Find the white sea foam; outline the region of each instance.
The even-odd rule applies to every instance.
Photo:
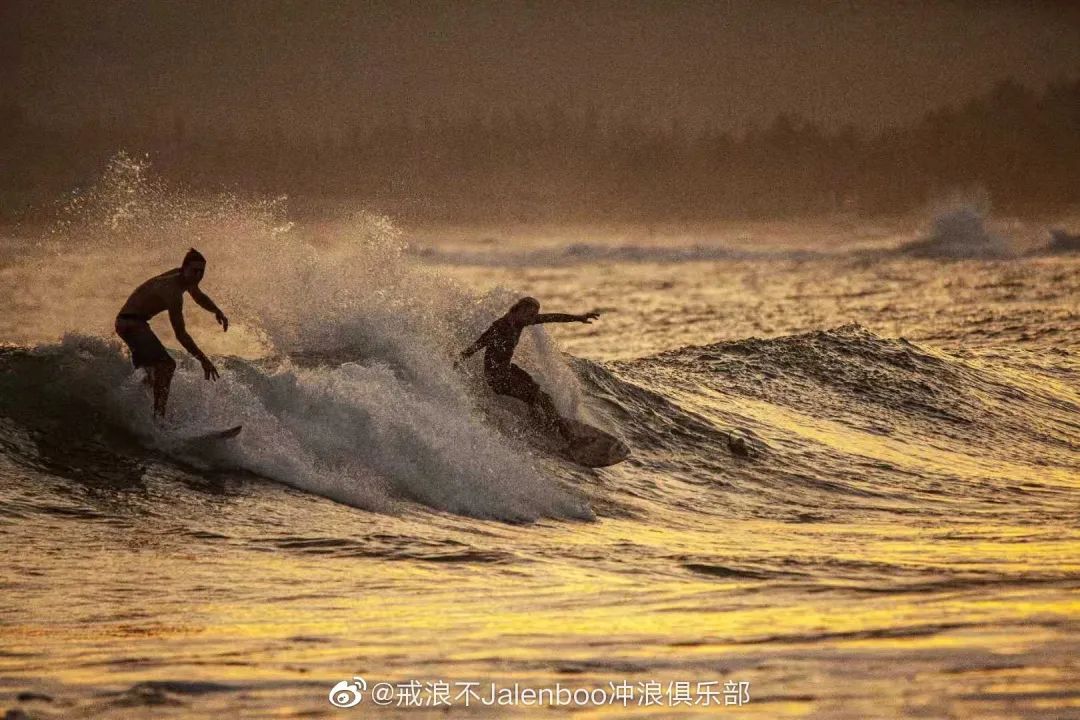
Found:
[[[220,364],[222,380],[207,383],[194,363],[184,362],[175,378],[170,403],[170,431],[150,438],[157,446],[178,452],[174,438],[243,422],[244,432],[216,457],[265,476],[360,507],[384,511],[404,499],[457,513],[506,519],[532,519],[542,516],[591,517],[591,511],[577,496],[537,470],[524,449],[482,420],[476,395],[451,365],[456,353],[507,307],[516,294],[503,289],[480,297],[422,266],[407,254],[399,231],[387,218],[360,209],[331,236],[302,237],[285,218],[283,201],[246,201],[232,197],[192,198],[154,182],[144,164],[119,156],[99,186],[79,197],[39,252],[23,259],[25,293],[42,299],[37,318],[23,321],[45,335],[73,331],[61,351],[89,353],[115,390],[107,395],[118,416],[138,432],[151,425],[147,398],[129,370],[118,376],[119,346],[85,336],[112,337],[110,320],[137,282],[176,265],[189,246],[196,246],[210,261],[203,286],[234,321],[225,336],[193,302],[186,311],[194,338],[210,353],[236,358]],[[553,390],[561,407],[574,409],[580,391],[555,345],[538,329],[524,340],[521,363],[558,382]],[[173,334],[159,317],[154,326],[168,343]]]

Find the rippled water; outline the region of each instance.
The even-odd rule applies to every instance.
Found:
[[[902,249],[914,237],[894,229],[835,227],[825,243],[818,230],[769,228],[767,242],[743,234],[631,242],[615,237],[422,239],[407,250],[369,217],[349,231],[285,229],[244,212],[168,215],[151,202],[152,233],[137,212],[126,226],[79,225],[80,240],[5,240],[3,349],[0,353],[0,542],[7,567],[0,596],[0,706],[46,718],[390,716],[417,710],[331,707],[329,688],[347,678],[601,687],[620,682],[749,682],[750,702],[742,707],[593,706],[573,711],[590,715],[726,714],[751,718],[1070,717],[1080,711],[1080,452],[1080,257],[1019,252],[1009,257],[928,258]],[[177,376],[170,430],[153,430],[145,396],[106,324],[128,290],[117,278],[153,272],[196,221],[210,268],[204,286],[233,316],[237,332],[215,337],[211,318],[192,318],[193,335],[222,360],[222,382],[210,386],[187,360]],[[525,334],[521,359],[555,395],[560,408],[611,430],[633,447],[633,458],[613,468],[587,471],[547,456],[521,436],[510,409],[449,367],[451,357],[521,292],[541,297],[546,311],[603,311],[597,324],[552,326]],[[177,434],[230,421],[246,424],[239,438],[218,451],[184,449]],[[521,706],[479,709],[497,717],[551,712]],[[101,263],[115,245],[138,250],[130,258]]]

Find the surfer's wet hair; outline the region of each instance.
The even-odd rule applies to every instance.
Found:
[[[183,258],[182,266],[186,266],[190,263],[196,262],[200,262],[205,265],[207,262],[204,256],[200,252],[193,248],[190,248]]]
[[[527,296],[518,300],[510,309],[511,314],[527,306],[532,306],[534,309],[539,310],[540,304],[536,298]]]

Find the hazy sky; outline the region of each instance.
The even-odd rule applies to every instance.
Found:
[[[561,2],[275,2],[271,0],[155,1],[0,0],[0,95],[21,103],[34,117],[56,119],[89,112],[122,115],[179,111],[209,122],[261,123],[280,120],[297,127],[340,129],[353,117],[407,111],[509,107],[555,101],[632,111],[650,117],[713,118],[721,126],[737,129],[786,109],[832,124],[849,122],[872,127],[909,119],[934,106],[961,101],[1008,75],[1037,88],[1049,80],[1080,77],[1080,2],[885,2]]]

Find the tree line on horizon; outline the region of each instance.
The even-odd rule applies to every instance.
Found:
[[[458,116],[441,115],[361,122],[328,136],[292,133],[281,122],[248,129],[193,130],[185,118],[86,118],[59,128],[32,123],[15,102],[0,102],[0,216],[9,220],[33,215],[67,192],[93,184],[116,151],[149,155],[154,171],[168,181],[196,190],[288,195],[292,206],[313,212],[356,203],[418,222],[545,221],[703,221],[742,218],[783,218],[846,214],[869,216],[902,214],[958,191],[979,190],[1000,211],[1025,215],[1080,207],[1080,80],[1050,84],[1040,92],[1008,80],[960,106],[935,109],[916,122],[867,134],[851,126],[829,129],[792,114],[780,114],[769,123],[737,134],[708,126],[691,130],[677,118],[661,123],[593,109],[574,111],[559,106]]]

